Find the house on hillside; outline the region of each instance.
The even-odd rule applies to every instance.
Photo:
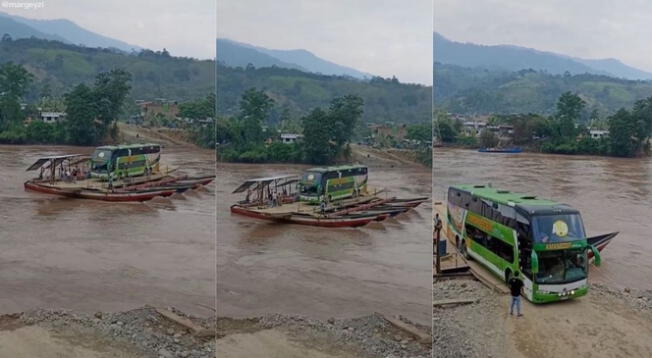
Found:
[[[608,130],[594,129],[589,129],[589,132],[590,138],[595,139],[599,139],[604,138],[609,136],[609,132]]]
[[[280,138],[281,142],[285,144],[292,144],[297,142],[303,138],[303,134],[287,133],[281,133]]]
[[[486,128],[487,127],[487,123],[486,122],[478,121],[464,121],[463,124],[462,129],[467,135],[474,136],[478,136],[482,130]]]
[[[42,122],[50,124],[59,122],[64,121],[66,117],[66,113],[64,112],[41,112],[40,117]]]

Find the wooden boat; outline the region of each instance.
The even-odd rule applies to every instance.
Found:
[[[74,189],[72,188],[63,188],[51,185],[47,183],[41,183],[34,181],[28,181],[24,183],[25,189],[43,193],[59,195],[67,197],[117,202],[136,201],[146,201],[158,196],[166,197],[175,193],[176,189],[165,188],[137,191],[104,191],[95,189],[83,188]]]
[[[510,147],[506,148],[481,148],[477,151],[479,152],[486,153],[520,153],[522,152],[522,148],[518,147]]]
[[[429,198],[427,197],[419,197],[415,198],[407,198],[403,199],[395,198],[393,199],[389,202],[386,204],[393,206],[405,206],[414,208],[423,203],[429,200]]]
[[[285,222],[298,224],[325,227],[356,227],[363,226],[375,221],[382,221],[390,217],[389,213],[368,213],[341,215],[328,215],[322,216],[303,213],[295,213],[291,212],[283,213],[269,213],[236,204],[230,207],[232,213],[260,219]]]
[[[619,232],[612,232],[612,233],[600,235],[588,238],[587,237],[587,242],[591,245],[595,246],[600,252],[605,248],[618,233]],[[589,249],[588,254],[589,258],[593,258],[593,254]]]

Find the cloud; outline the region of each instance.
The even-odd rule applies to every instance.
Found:
[[[135,1],[121,0],[102,1],[98,0],[45,0],[45,8],[27,10],[4,8],[0,9],[10,14],[37,19],[67,19],[88,30],[132,44],[155,50],[167,49],[172,55],[202,58],[215,58],[216,9],[215,0],[139,0]]]
[[[218,36],[269,48],[282,49],[306,49],[327,60],[366,72],[385,77],[395,76],[403,82],[432,83],[432,0],[403,1],[397,0],[330,0],[316,1],[286,0],[282,1],[262,0],[253,1],[220,0],[217,4]]]
[[[618,1],[600,0],[579,0],[569,1],[557,0],[535,1],[511,0],[478,0],[474,1],[434,0],[434,29],[453,40],[491,45],[496,44],[512,44],[584,58],[617,58],[625,63],[648,71],[652,71],[652,11],[652,2],[644,0]]]

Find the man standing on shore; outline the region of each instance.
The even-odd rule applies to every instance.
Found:
[[[516,271],[513,277],[512,276],[508,282],[511,293],[510,315],[513,315],[514,307],[515,305],[517,309],[517,315],[518,317],[522,316],[521,309],[521,305],[520,298],[521,290],[523,286],[523,282],[519,278],[520,273]]]

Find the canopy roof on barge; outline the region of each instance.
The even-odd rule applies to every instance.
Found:
[[[292,184],[298,181],[299,177],[295,175],[281,175],[277,176],[267,177],[260,178],[248,179],[233,191],[233,193],[240,193],[245,191],[253,186],[255,188],[267,186],[272,183],[276,186],[284,186]]]
[[[30,171],[38,169],[45,165],[47,163],[51,163],[50,165],[56,166],[63,162],[63,161],[68,160],[72,158],[79,158],[79,160],[75,162],[78,163],[88,159],[88,156],[83,154],[71,154],[67,155],[61,155],[41,157],[29,167],[25,171]]]

